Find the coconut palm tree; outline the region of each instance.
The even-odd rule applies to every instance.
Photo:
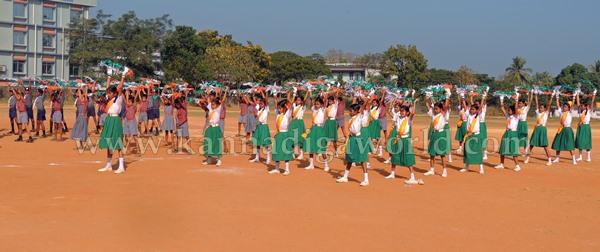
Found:
[[[506,75],[508,79],[512,81],[516,84],[521,85],[525,84],[529,81],[532,70],[531,68],[525,68],[524,65],[526,64],[526,60],[522,58],[517,56],[518,57],[512,58],[513,62],[510,67],[506,68]]]
[[[588,67],[591,74],[600,75],[600,60],[597,60],[594,65],[591,65]]]

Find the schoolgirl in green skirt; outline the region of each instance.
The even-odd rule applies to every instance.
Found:
[[[530,96],[526,99],[528,100],[522,99],[518,100],[518,106],[517,115],[519,118],[517,132],[519,140],[519,147],[523,147],[525,152],[527,151],[527,142],[529,138],[528,133],[527,115],[530,108],[529,105],[532,101],[533,95],[528,95]]]
[[[270,164],[271,159],[270,148],[272,142],[269,127],[267,121],[269,110],[268,104],[265,98],[264,91],[261,91],[260,95],[254,99],[259,106],[258,112],[257,116],[258,124],[254,133],[252,137],[252,145],[255,146],[255,158],[249,161],[252,162],[259,162],[260,155],[260,151],[261,147],[264,147],[266,151],[266,159],[265,164]]]
[[[288,131],[292,138],[292,145],[299,148],[299,153],[297,159],[301,160],[303,156],[302,144],[304,140],[302,136],[306,131],[306,127],[303,119],[305,110],[306,110],[305,99],[307,97],[296,96],[294,102],[290,99],[288,93],[288,98],[289,102],[293,104],[292,111],[292,120],[290,123]]]
[[[416,163],[415,156],[412,144],[412,140],[409,133],[412,126],[412,122],[414,114],[410,112],[410,108],[404,105],[400,110],[400,116],[397,118],[394,129],[399,132],[396,137],[392,139],[392,143],[391,152],[392,156],[391,163],[391,173],[385,178],[390,179],[394,179],[396,166],[400,166],[407,167],[410,172],[410,176],[408,180],[404,180],[406,184],[423,184],[422,180],[416,180],[413,169],[413,167]],[[412,106],[416,106],[417,98]]]
[[[464,136],[467,134],[467,127],[466,122],[469,115],[469,111],[468,107],[469,105],[464,97],[460,96],[458,96],[458,103],[460,104],[458,108],[459,110],[459,120],[457,124],[457,130],[455,136],[455,140],[459,142],[459,147],[456,151],[457,154],[460,154],[462,152]]]
[[[430,97],[427,97],[426,106],[427,104],[428,114],[431,118],[431,121],[429,133],[429,139],[428,152],[430,156],[430,170],[423,175],[435,175],[434,165],[435,161],[435,157],[440,157],[441,159],[443,170],[442,177],[447,177],[447,173],[445,157],[450,153],[450,147],[447,140],[447,133],[444,129],[446,122],[444,114],[447,110],[449,106],[449,94],[447,96],[445,104],[440,102],[436,103],[431,109],[430,102]]]
[[[120,82],[118,86],[110,86],[111,77],[107,77],[106,92],[108,99],[106,110],[108,115],[104,123],[104,126],[100,135],[99,144],[100,149],[107,149],[107,161],[106,166],[97,170],[100,172],[105,172],[112,171],[112,158],[115,150],[117,151],[119,158],[119,166],[115,173],[117,174],[125,172],[124,162],[122,150],[123,146],[123,129],[119,114],[124,105],[123,88],[124,79],[128,71],[124,71]]]
[[[327,142],[327,143],[331,142],[334,150],[334,157],[338,157],[337,156],[338,125],[336,120],[336,116],[338,107],[337,92],[334,91],[335,96],[333,95],[328,95],[328,93],[325,93],[325,99],[329,103],[325,111],[326,120],[323,128],[324,132],[324,136]]]
[[[369,181],[366,163],[368,162],[368,152],[364,148],[364,143],[367,139],[363,135],[361,117],[360,113],[361,107],[359,104],[352,104],[349,109],[349,113],[351,117],[348,124],[348,128],[349,136],[346,142],[345,149],[345,154],[346,168],[343,176],[337,178],[335,182],[342,183],[347,183],[350,170],[353,163],[360,163],[364,174],[364,180],[360,184],[360,186],[369,186]]]
[[[477,101],[474,103],[479,106],[479,116],[478,116],[480,123],[479,129],[480,131],[479,137],[483,152],[483,160],[487,160],[488,159],[487,154],[488,138],[487,127],[486,121],[485,123],[487,112],[487,94],[488,96],[487,90],[483,95],[481,102]],[[471,96],[472,100],[473,96]]]
[[[326,154],[326,149],[327,143],[325,135],[323,126],[325,121],[325,117],[324,100],[320,97],[318,97],[313,100],[313,105],[312,126],[308,132],[304,136],[304,143],[302,143],[302,148],[304,152],[309,153],[309,165],[304,169],[311,170],[315,168],[314,163],[314,159],[315,155],[321,155],[325,165],[324,171],[329,171],[329,167]]]
[[[579,107],[580,113],[579,122],[576,136],[575,141],[575,148],[579,149],[579,156],[577,161],[582,161],[583,157],[583,150],[587,150],[587,157],[586,162],[591,162],[592,137],[590,124],[592,107],[591,104],[595,104],[595,98],[596,92],[595,90],[592,96],[591,103],[580,103],[580,98],[578,93],[577,96],[577,103]]]
[[[479,173],[482,174],[484,173],[483,164],[483,149],[481,145],[481,139],[479,136],[480,132],[479,109],[479,105],[475,104],[472,104],[469,109],[470,111],[466,124],[467,124],[467,133],[463,141],[464,147],[464,156],[463,161],[465,164],[465,168],[460,170],[460,172],[468,172],[470,165],[479,165]]]
[[[562,111],[560,111],[560,125],[558,129],[554,139],[552,143],[552,149],[556,151],[556,158],[551,162],[556,163],[560,161],[560,151],[569,151],[572,157],[572,163],[577,164],[576,158],[573,152],[575,148],[574,133],[571,127],[572,119],[571,111],[571,107],[569,103],[562,104]],[[560,105],[559,94],[556,97],[556,103],[559,108],[561,107]],[[575,94],[573,97],[573,104],[575,101]]]
[[[547,107],[545,104],[539,104],[538,99],[538,94],[535,94],[536,108],[536,125],[532,133],[529,143],[529,151],[526,152],[526,158],[524,162],[525,164],[529,163],[531,153],[534,147],[539,147],[543,148],[545,152],[548,159],[546,165],[548,166],[552,164],[548,149],[548,141],[546,124],[549,116],[548,108],[552,105],[552,99],[550,99],[550,103]]]
[[[205,165],[211,164],[211,159],[216,159],[216,166],[222,166],[221,158],[223,154],[223,147],[224,143],[223,138],[223,133],[219,124],[220,119],[220,115],[223,109],[223,105],[226,101],[228,88],[227,88],[222,98],[220,97],[216,97],[210,101],[210,103],[205,105],[203,104],[201,105],[206,106],[205,110],[208,112],[207,121],[208,125],[205,131],[203,152],[206,159],[202,164]]]
[[[288,100],[280,100],[277,105],[277,109],[279,113],[276,120],[276,128],[277,132],[274,138],[273,151],[273,161],[275,161],[275,168],[268,172],[271,174],[279,174],[280,170],[279,165],[281,160],[285,162],[285,170],[283,174],[287,176],[290,174],[289,161],[294,160],[293,151],[293,140],[289,131],[288,132],[291,117],[293,116]]]
[[[383,163],[387,164],[391,164],[392,152],[392,144],[397,135],[397,128],[395,124],[396,124],[398,118],[400,117],[402,105],[401,101],[395,101],[393,102],[394,106],[390,106],[390,108],[389,113],[392,119],[393,123],[393,125],[389,131],[388,135],[386,137],[386,141],[385,148],[389,155],[389,158]]]
[[[520,171],[521,169],[518,162],[519,150],[519,140],[517,130],[519,118],[516,113],[516,109],[514,105],[508,107],[508,112],[504,105],[504,97],[501,97],[501,103],[500,105],[503,113],[506,117],[507,120],[506,125],[506,130],[502,138],[500,147],[499,151],[501,163],[493,168],[499,169],[503,169],[506,167],[504,165],[505,157],[512,157],[515,165],[514,171]]]

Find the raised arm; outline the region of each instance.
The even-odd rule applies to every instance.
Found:
[[[222,104],[226,104],[228,92],[229,91],[229,87],[226,87],[225,93],[223,94],[222,99]]]
[[[503,99],[501,99],[500,102],[501,109],[504,116],[508,116],[508,114],[505,108]]]
[[[426,96],[426,98],[425,102],[427,111],[431,110],[431,104],[430,106],[431,100],[432,99],[428,96]]]
[[[412,108],[413,108],[410,114],[410,120],[413,120],[416,110],[417,103],[418,101],[418,97],[416,100],[415,98]]]
[[[536,107],[536,111],[539,111],[539,107],[538,96],[539,95],[535,94],[535,99]]]

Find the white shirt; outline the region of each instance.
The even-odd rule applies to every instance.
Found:
[[[470,114],[468,109],[462,109],[461,105],[460,107],[459,105],[459,120],[466,121],[467,121],[469,114]],[[462,118],[461,116],[462,114]]]
[[[295,115],[294,119],[303,119],[304,113],[306,109],[306,106],[304,105],[296,105],[294,102],[293,107],[293,113],[295,113]]]
[[[290,121],[293,114],[292,115],[292,110],[287,110],[286,113],[277,115],[277,119],[276,122],[279,122],[281,118],[281,121],[279,125],[279,129],[277,129],[281,132],[284,132],[288,130]],[[276,126],[277,128],[277,125]]]
[[[368,127],[368,124],[369,126],[371,116],[369,111],[365,110],[364,109],[362,115],[360,119],[361,121],[362,127]]]
[[[317,109],[316,106],[314,106],[312,107],[313,115],[313,124],[323,126],[323,125],[325,121],[325,112],[324,108]]]
[[[541,113],[539,110],[536,110],[536,122],[538,126],[542,126],[541,125],[545,126],[547,122],[549,116],[549,112],[547,111]],[[542,117],[541,119],[540,121],[540,117]]]
[[[400,137],[408,135],[410,131],[410,128],[412,124],[412,119],[411,121],[409,117],[398,117],[396,121],[396,128],[398,132],[398,136],[400,136]],[[406,128],[405,126],[404,132],[400,132],[401,128],[401,126],[404,121],[408,121],[406,123]],[[441,124],[442,126],[445,124]]]
[[[485,122],[485,119],[487,111],[487,104],[485,105],[480,108],[479,119],[480,122]]]
[[[269,108],[270,107],[266,106],[262,109],[259,109],[258,105],[257,107],[257,112],[258,110],[257,116],[258,122],[262,124],[266,124],[268,116]]]
[[[467,132],[470,133],[475,134],[480,132],[480,123],[479,116],[475,115],[469,115],[467,121],[467,126],[466,124],[467,130]],[[471,126],[474,121],[474,123],[472,131],[469,130],[471,130]]]
[[[570,127],[572,122],[572,116],[570,110],[569,112],[565,112],[567,113],[566,116],[563,126],[566,127]],[[564,113],[562,110],[560,110],[558,111],[559,115],[559,120],[563,121],[562,120],[562,117]]]
[[[440,131],[443,130],[446,123],[445,117],[442,112],[436,115],[435,116],[431,110],[428,113],[428,114],[432,119],[431,123],[435,122],[436,119],[439,118],[439,120],[437,124],[433,125],[433,129],[436,131]]]
[[[516,131],[518,126],[519,118],[517,115],[511,115],[507,117],[508,124],[507,129],[512,131]]]
[[[213,110],[209,103],[208,110],[209,115],[208,117],[209,123],[210,125],[214,125],[218,124],[220,120],[220,116],[222,108],[222,105],[220,105],[215,109]]]
[[[110,107],[107,112],[107,114],[111,115],[120,114],[121,111],[123,106],[123,95],[119,95],[116,100]]]
[[[391,111],[392,115],[392,121],[395,123],[397,123],[397,121],[400,116],[400,111],[396,111],[394,107]]]
[[[337,114],[338,103],[337,99],[336,101],[334,101],[333,105],[328,106],[326,111],[327,113],[327,117],[330,118],[335,118]]]
[[[370,115],[373,120],[375,120],[379,119],[380,109],[379,105],[378,107],[375,107],[371,108]]]
[[[583,117],[583,122],[581,123],[585,124],[589,124],[591,119],[591,112],[593,111],[585,109],[587,110],[582,110],[580,113],[580,118],[585,111],[586,114],[584,119]],[[580,120],[581,122],[581,117]]]
[[[519,115],[519,120],[522,121],[526,121],[527,119],[527,115],[530,107],[528,106],[526,106],[522,108],[523,110]],[[519,109],[516,110],[519,111]]]
[[[441,112],[444,114],[445,124],[448,124],[450,120],[451,109],[449,109],[445,112]]]
[[[352,134],[354,136],[358,135],[360,133],[362,126],[361,119],[362,115],[358,114],[349,119],[349,128],[350,134]]]

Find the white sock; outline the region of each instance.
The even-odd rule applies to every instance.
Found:
[[[430,169],[431,172],[434,172],[434,169],[436,168],[432,167]]]
[[[395,171],[392,171],[390,174],[390,176],[394,177],[395,175]]]
[[[382,146],[379,146],[379,154],[382,154]]]
[[[119,169],[123,169],[124,167],[124,158],[119,158]]]
[[[452,155],[450,154],[448,154],[448,160],[451,161],[452,159]]]
[[[549,156],[548,160],[550,163],[552,161],[550,157]]]
[[[483,164],[481,164],[479,165],[480,171],[483,171]]]
[[[324,164],[325,168],[328,168],[329,167],[328,162],[327,160],[324,160]]]
[[[289,162],[286,161],[285,164],[285,171],[288,172],[289,172]]]
[[[269,161],[271,160],[270,150],[268,148],[266,151],[266,157],[267,155],[266,160]]]
[[[579,151],[579,158],[582,158],[583,154],[583,150],[581,148]]]
[[[107,162],[106,166],[108,167],[112,165],[112,158],[107,158]]]
[[[411,172],[410,176],[410,180],[415,180],[415,178],[414,173]]]
[[[311,157],[309,160],[310,164],[310,166],[314,166],[314,158]]]
[[[303,151],[301,148],[300,151],[299,156],[303,156]]]
[[[576,160],[576,156],[574,155],[573,154],[572,158],[575,163]]]
[[[345,170],[344,173],[343,177],[346,178],[348,178],[349,174],[349,170]]]
[[[364,173],[364,181],[368,181],[369,180],[368,175],[368,173]]]
[[[255,159],[258,160],[259,160],[259,152],[257,151],[255,155]]]
[[[462,150],[462,145],[460,145],[458,149],[458,150]]]
[[[588,150],[587,153],[587,159],[591,160],[591,150]]]
[[[443,173],[447,173],[447,169],[445,167],[443,170]]]
[[[555,160],[559,160],[560,159],[558,154],[557,156],[556,154],[556,156]]]

